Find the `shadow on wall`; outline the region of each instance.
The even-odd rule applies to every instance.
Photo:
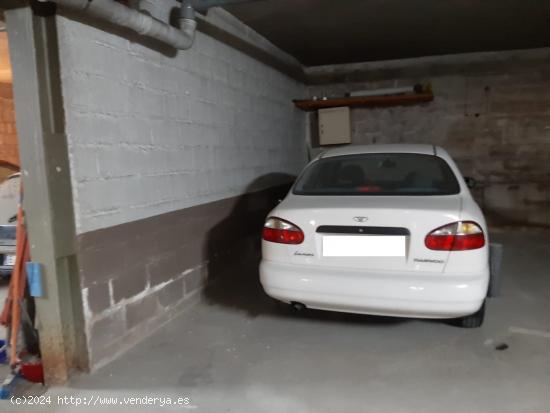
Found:
[[[247,188],[246,193],[238,198],[228,216],[211,229],[207,236],[208,282],[203,291],[203,295],[207,302],[237,309],[245,310],[250,316],[255,316],[262,311],[262,307],[265,301],[263,291],[259,282],[257,270],[260,258],[261,232],[266,216],[288,192],[295,177],[287,174],[276,173],[265,175],[253,181]],[[258,191],[260,187],[272,186],[270,188]]]

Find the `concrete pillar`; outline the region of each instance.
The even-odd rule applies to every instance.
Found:
[[[38,331],[47,384],[61,383],[67,380],[71,370],[87,368],[87,353],[84,332],[80,284],[75,252],[75,232],[67,144],[64,128],[64,115],[59,72],[58,49],[55,16],[38,16],[28,7],[20,7],[5,11],[13,74],[14,94],[23,183],[25,191],[23,203],[30,242],[32,260],[42,264],[45,296],[36,299]]]

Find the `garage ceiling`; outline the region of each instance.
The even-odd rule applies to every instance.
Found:
[[[262,0],[257,2],[230,6],[226,9],[272,42],[298,59],[306,66],[392,59],[457,53],[532,48],[550,46],[550,0]]]

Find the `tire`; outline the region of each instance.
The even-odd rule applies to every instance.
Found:
[[[479,328],[483,324],[485,312],[485,301],[480,309],[476,313],[466,316],[460,318],[456,320],[459,327],[466,328]]]

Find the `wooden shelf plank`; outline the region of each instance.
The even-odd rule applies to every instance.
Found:
[[[344,106],[355,107],[359,106],[368,107],[385,106],[408,105],[432,101],[434,97],[432,92],[426,92],[422,93],[376,96],[331,98],[326,100],[295,100],[293,101],[296,107],[305,110],[314,110],[323,108],[340,107]]]

